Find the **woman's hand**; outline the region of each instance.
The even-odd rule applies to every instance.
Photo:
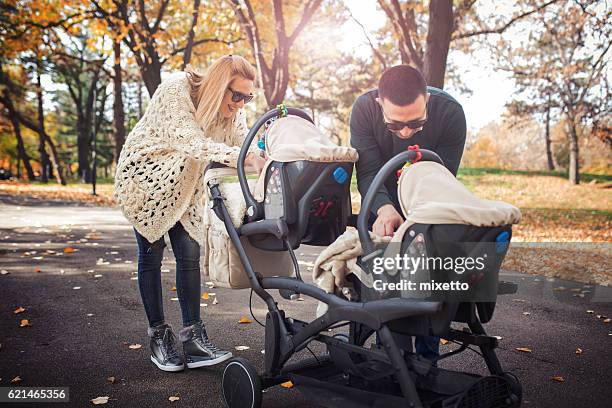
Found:
[[[257,154],[250,152],[246,155],[245,162],[245,167],[249,167],[256,171],[258,175],[260,174],[264,167],[266,162],[266,160]]]

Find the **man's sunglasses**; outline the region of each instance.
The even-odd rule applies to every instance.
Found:
[[[400,131],[406,127],[413,130],[421,128],[427,123],[427,119],[418,120],[406,122],[385,122],[387,129],[395,132]]]
[[[242,99],[246,103],[250,102],[254,97],[255,96],[251,93],[247,95],[237,91],[232,90],[229,86],[227,89],[232,92],[231,100],[236,103],[240,102]]]

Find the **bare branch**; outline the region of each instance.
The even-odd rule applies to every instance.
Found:
[[[515,23],[528,16],[544,9],[550,5],[558,2],[560,0],[550,0],[531,10],[517,15],[512,18],[507,22],[499,27],[493,28],[489,28],[470,32],[462,33],[453,36],[451,40],[455,40],[475,36],[487,34],[501,34],[507,29]]]
[[[164,0],[161,5],[156,20],[152,29],[151,28],[151,33],[156,33],[159,28],[161,22],[165,13],[165,11],[169,3],[169,0]]]
[[[289,45],[291,45],[310,20],[314,14],[321,4],[323,0],[310,0],[306,5],[303,10],[301,19],[288,39]]]
[[[377,48],[376,48],[367,32],[365,26],[354,16],[349,8],[346,5],[345,8],[348,13],[350,18],[361,28],[364,35],[374,55],[379,61],[384,69],[387,67],[386,62],[383,56]]]

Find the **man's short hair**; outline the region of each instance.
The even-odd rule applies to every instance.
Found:
[[[427,87],[426,82],[419,70],[408,65],[398,65],[385,70],[380,78],[378,86],[378,91],[380,99],[386,99],[395,105],[404,106],[411,104],[417,99],[419,95],[426,95],[427,91]]]

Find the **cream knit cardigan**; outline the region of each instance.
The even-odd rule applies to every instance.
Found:
[[[237,112],[230,129],[219,129],[206,136],[195,118],[195,108],[190,96],[190,85],[184,72],[174,74],[162,82],[153,95],[145,113],[127,137],[119,158],[115,178],[115,198],[125,216],[140,234],[150,242],[155,242],[179,221],[190,236],[203,247],[206,237],[203,215],[205,198],[203,180],[203,172],[208,163],[215,161],[235,168],[241,144],[248,131],[245,112],[241,109]]]

